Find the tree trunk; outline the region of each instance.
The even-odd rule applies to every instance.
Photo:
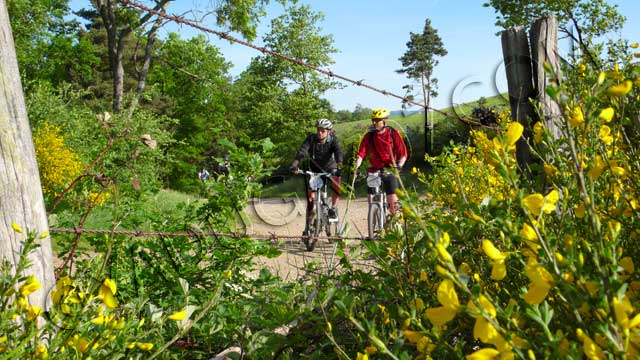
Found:
[[[433,156],[433,135],[432,131],[433,127],[429,116],[430,102],[430,83],[425,85],[425,75],[423,72],[421,75],[421,84],[423,93],[424,109],[424,119],[425,117],[424,127],[425,155]]]
[[[561,119],[561,110],[558,104],[546,94],[545,90],[548,85],[553,84],[557,85],[560,77],[560,65],[558,51],[558,24],[555,16],[548,15],[535,21],[530,30],[530,39],[532,50],[533,80],[543,117],[543,125],[548,128],[552,136],[558,140],[561,136],[561,126],[559,122]],[[547,74],[544,69],[544,62],[547,62],[555,74]]]
[[[535,122],[537,117],[533,107],[529,101],[536,98],[536,94],[533,87],[532,76],[531,59],[527,35],[522,27],[513,27],[502,32],[501,37],[504,62],[507,77],[510,106],[513,120],[517,121],[523,125],[524,129],[523,137],[516,143],[516,155],[518,163],[521,169],[525,169],[530,159],[530,150],[526,141],[531,135],[531,124]]]
[[[146,84],[146,80],[150,67],[154,43],[156,39],[157,31],[162,24],[162,19],[159,15],[147,35],[147,40],[145,48],[145,53],[142,66],[138,73],[138,79],[136,93],[129,108],[127,119],[131,120],[133,113],[136,109],[143,92]],[[162,6],[161,12],[165,14],[167,3]]]
[[[112,102],[112,109],[115,114],[121,111],[123,91],[124,76],[122,47],[123,49],[123,42],[118,39],[117,22],[113,3],[109,0],[100,0],[96,3],[104,25],[107,36],[107,42],[110,66],[111,73],[113,77]],[[121,38],[125,31],[120,32]]]
[[[15,51],[15,47],[8,16],[6,0],[0,0],[0,150],[0,231],[0,256],[13,265],[14,271],[18,261],[18,255],[28,232],[44,233],[48,231],[48,225],[31,131],[27,115]],[[52,250],[49,237],[38,240],[40,247],[28,255],[32,264],[26,273],[35,275],[43,287],[29,296],[30,304],[40,306],[44,309],[49,309],[48,293],[55,284]],[[13,230],[12,225],[13,221],[25,230],[22,234]]]
[[[119,113],[122,109],[122,105],[124,94],[124,79],[125,75],[124,68],[125,39],[133,32],[132,24],[122,23],[123,20],[117,18],[116,11],[116,2],[111,0],[97,0],[96,5],[104,24],[107,33],[110,68],[113,78],[113,97],[112,108],[115,113]],[[171,0],[158,0],[153,10],[164,12],[168,3]],[[146,13],[138,22],[139,26],[143,26],[154,14]],[[155,37],[156,27],[152,31]],[[157,20],[156,25],[162,23]]]

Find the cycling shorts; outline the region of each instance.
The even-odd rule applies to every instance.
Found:
[[[399,182],[398,178],[391,173],[387,172],[385,172],[382,176],[381,178],[383,187],[384,190],[387,195],[395,194],[395,192],[399,187]],[[369,194],[373,194],[372,188],[368,188],[368,192]]]

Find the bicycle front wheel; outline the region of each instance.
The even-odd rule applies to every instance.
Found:
[[[311,238],[307,244],[307,251],[312,251],[314,250],[319,237],[324,227],[323,224],[323,219],[322,206],[320,197],[320,193],[316,193],[315,202],[315,216],[313,222],[313,230],[311,234]]]
[[[338,234],[338,224],[339,220],[337,218],[335,219],[330,219],[330,217],[326,223],[326,233],[328,237],[337,236]],[[332,243],[332,239],[328,239],[329,243]]]
[[[378,203],[371,203],[369,207],[368,220],[368,225],[369,239],[373,239],[377,237],[378,234],[382,231],[384,224],[383,213],[382,209]]]

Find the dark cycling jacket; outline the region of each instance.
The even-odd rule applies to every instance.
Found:
[[[335,170],[338,166],[337,163],[343,163],[343,154],[337,138],[334,134],[328,134],[326,141],[322,144],[318,142],[317,134],[310,134],[303,142],[295,158],[296,160],[300,161],[308,155],[310,159],[310,170],[315,172]]]

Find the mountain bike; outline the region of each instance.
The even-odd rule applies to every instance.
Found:
[[[327,194],[327,189],[331,180],[332,174],[324,172],[317,173],[309,171],[300,171],[300,173],[308,177],[309,185],[309,189],[314,192],[314,207],[311,214],[307,214],[305,227],[306,231],[302,238],[302,240],[306,247],[307,251],[313,251],[320,235],[323,230],[328,237],[337,235],[337,231],[339,219],[336,212],[334,217],[329,216],[330,205]]]
[[[374,172],[367,172],[366,182],[369,189],[369,196],[370,198],[368,212],[368,239],[375,239],[385,227],[390,213],[386,194],[382,185],[382,177],[386,174],[384,170],[378,170]]]

